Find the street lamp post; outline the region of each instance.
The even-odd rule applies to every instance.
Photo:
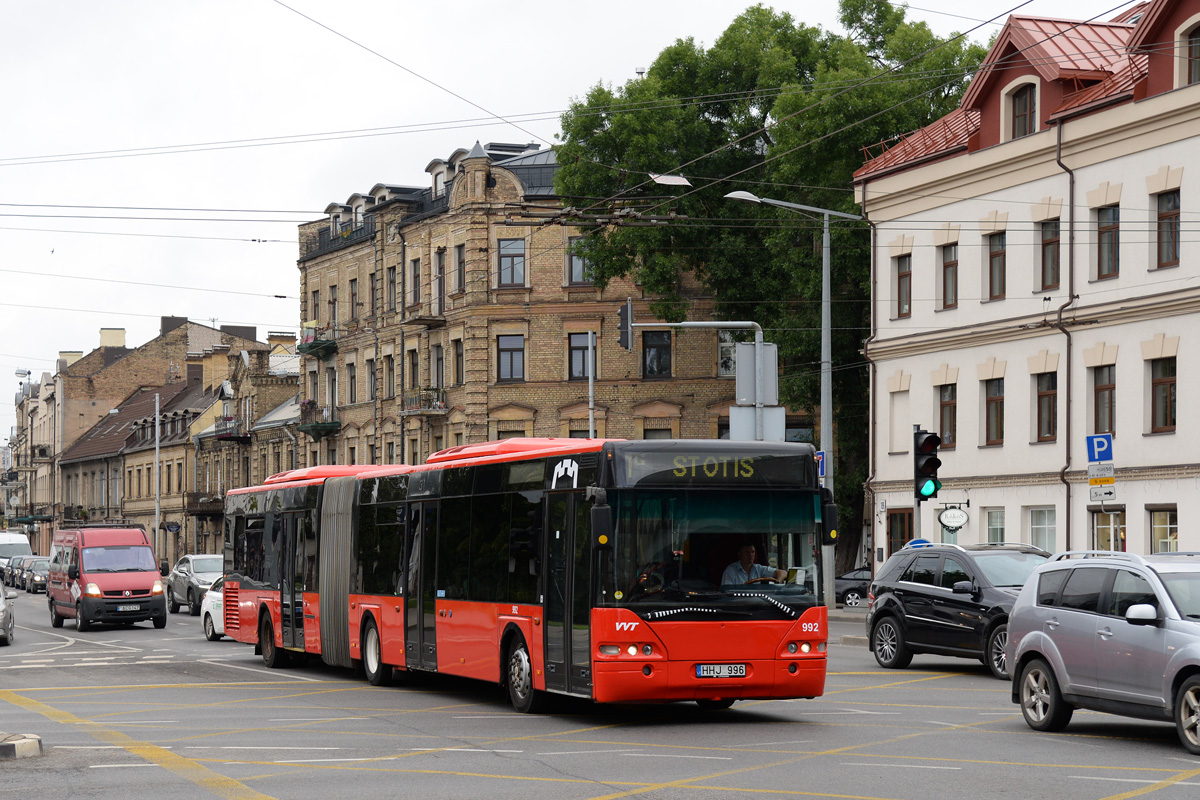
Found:
[[[831,371],[832,367],[831,346],[831,244],[829,223],[831,216],[853,220],[861,220],[862,216],[756,196],[749,192],[740,190],[726,194],[725,198],[758,204],[764,204],[799,212],[805,212],[822,215],[823,222],[822,255],[821,377],[820,386],[820,446],[824,454],[826,484],[832,492],[834,485],[834,466],[832,432],[832,388]],[[824,572],[824,583],[826,602],[835,596],[833,579],[834,547],[826,544],[822,549],[826,568]]]

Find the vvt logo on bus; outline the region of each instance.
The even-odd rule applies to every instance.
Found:
[[[571,488],[577,488],[578,472],[579,468],[576,461],[569,459],[564,459],[556,465],[553,474],[551,488],[557,488],[557,482],[560,477],[571,477]]]
[[[634,622],[619,622],[615,623],[617,631],[634,631],[640,622]]]

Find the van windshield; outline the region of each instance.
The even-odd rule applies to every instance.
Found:
[[[83,572],[116,572],[139,571],[156,571],[152,550],[147,545],[127,545],[125,546],[103,546],[83,548],[81,562]]]
[[[20,555],[28,555],[32,554],[31,548],[27,541],[19,542],[6,542],[0,543],[0,558],[5,558]]]

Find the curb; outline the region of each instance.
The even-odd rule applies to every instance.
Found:
[[[840,638],[840,644],[843,645],[867,647],[868,645],[868,638],[865,636],[845,635]]]
[[[43,755],[42,742],[40,737],[32,734],[8,734],[0,733],[0,760],[5,760],[32,757],[38,757]]]

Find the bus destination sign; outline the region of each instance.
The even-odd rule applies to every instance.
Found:
[[[780,485],[803,486],[812,483],[808,473],[813,471],[812,459],[798,455],[790,456],[743,453],[694,451],[685,453],[667,451],[626,453],[617,465],[617,480],[620,485],[675,485],[775,486]]]

